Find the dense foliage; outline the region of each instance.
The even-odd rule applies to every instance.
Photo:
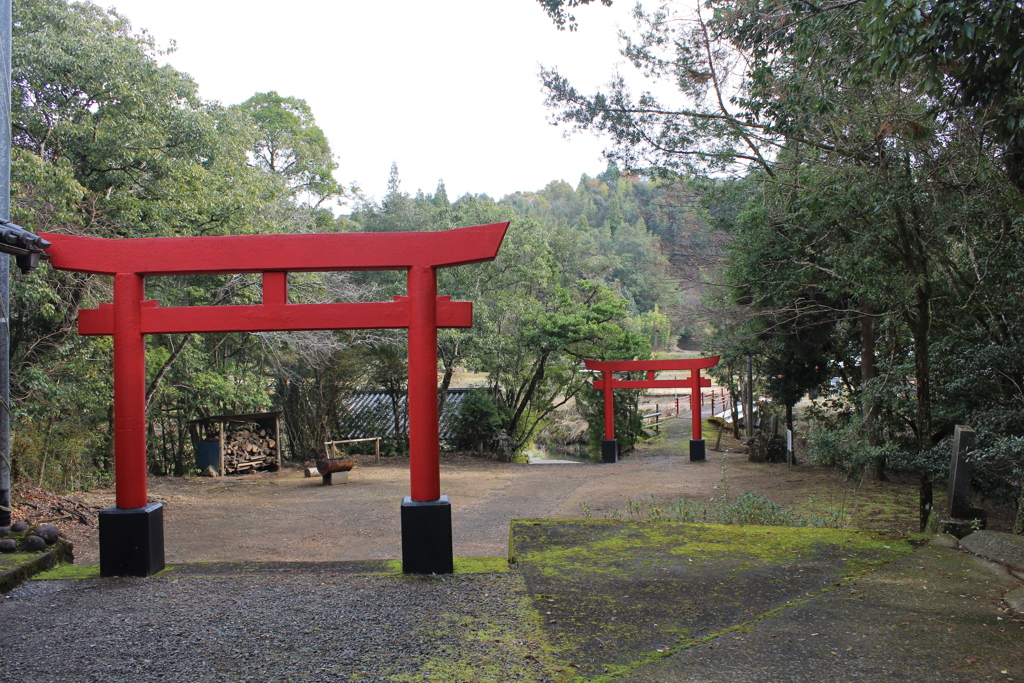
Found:
[[[788,408],[807,391],[835,377],[846,393],[822,419],[816,453],[834,463],[838,452],[882,475],[887,464],[922,472],[925,497],[948,463],[948,439],[955,424],[973,424],[982,430],[978,481],[984,495],[1007,501],[1007,485],[1020,496],[1021,472],[1015,439],[1023,435],[1024,381],[1020,275],[1024,200],[1021,168],[1021,11],[1017,3],[956,3],[943,1],[799,3],[752,0],[709,0],[685,12],[672,6],[638,14],[638,32],[624,38],[622,53],[638,71],[636,80],[618,76],[601,92],[586,96],[553,69],[541,73],[552,106],[566,126],[606,133],[612,141],[607,154],[626,170],[664,177],[692,174],[715,177],[702,185],[709,218],[730,241],[709,298],[714,342],[709,345],[735,372],[752,356],[758,391]],[[999,476],[980,474],[998,461]],[[863,446],[836,449],[854,438]]]

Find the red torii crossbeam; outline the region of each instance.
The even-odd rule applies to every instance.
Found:
[[[146,476],[145,334],[200,332],[244,332],[387,328],[408,328],[410,464],[410,494],[402,505],[403,568],[408,573],[450,573],[452,569],[450,502],[440,492],[437,386],[437,328],[472,326],[472,304],[437,295],[436,269],[489,261],[495,259],[508,226],[508,222],[433,232],[294,234],[124,239],[108,239],[41,233],[50,243],[50,264],[58,269],[114,276],[113,303],[79,311],[79,333],[114,336],[114,438],[116,506],[100,513],[100,575],[151,575],[164,567],[162,505],[148,503]],[[382,303],[291,304],[288,300],[287,273],[363,270],[407,270],[407,295]],[[263,273],[262,304],[242,306],[165,307],[144,298],[146,276],[227,273]]]
[[[602,446],[602,462],[616,462],[618,453],[614,430],[614,389],[663,388],[691,388],[692,435],[690,445],[690,461],[704,461],[706,451],[701,432],[701,387],[711,387],[711,379],[700,377],[700,370],[716,366],[721,356],[707,358],[629,361],[607,361],[585,360],[585,364],[588,369],[602,372],[602,378],[594,382],[593,388],[603,392],[605,436]],[[691,371],[690,377],[682,379],[655,380],[657,371]],[[621,380],[614,377],[613,372],[631,372],[642,371],[647,373],[646,380]]]

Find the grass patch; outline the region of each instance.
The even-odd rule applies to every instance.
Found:
[[[843,528],[849,526],[849,518],[842,509],[831,508],[818,513],[813,510],[813,500],[806,511],[800,511],[777,504],[761,494],[750,492],[741,494],[730,500],[726,496],[705,502],[696,502],[686,499],[680,499],[675,503],[666,505],[657,501],[652,494],[650,501],[627,499],[626,511],[617,509],[606,515],[607,520],[627,519],[633,521],[662,521],[680,523],[724,524],[803,527]],[[589,517],[589,508],[583,503],[585,517]]]
[[[475,574],[506,573],[510,571],[508,559],[500,557],[469,557],[465,558],[455,557],[453,560],[454,574]],[[386,562],[386,573],[402,574],[402,559],[393,559]]]

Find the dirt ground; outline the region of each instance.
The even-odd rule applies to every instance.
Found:
[[[916,524],[916,481],[906,476],[887,483],[849,481],[824,467],[750,463],[727,435],[722,442],[722,452],[715,452],[713,434],[708,436],[708,461],[694,464],[688,458],[689,419],[670,419],[660,434],[614,464],[508,464],[462,455],[442,454],[441,491],[451,499],[455,556],[503,556],[507,551],[510,518],[520,517],[592,518],[628,517],[637,504],[667,507],[681,499],[704,503],[750,491],[762,494],[778,504],[823,516],[836,510],[848,515],[848,526],[910,532]],[[164,504],[166,560],[170,563],[240,560],[315,561],[400,558],[399,507],[409,489],[408,458],[383,458],[377,466],[372,456],[359,456],[347,484],[322,485],[319,478],[305,478],[297,468],[220,478],[182,477],[153,477],[149,479],[150,500]],[[96,529],[67,519],[58,523],[75,544],[76,563],[98,563]],[[113,491],[95,491],[76,498],[95,509],[114,504]]]

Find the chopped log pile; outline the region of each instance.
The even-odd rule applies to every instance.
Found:
[[[277,456],[276,441],[272,432],[265,429],[254,428],[252,429],[239,429],[226,432],[224,438],[223,466],[225,474],[266,469],[276,469],[279,465]]]

